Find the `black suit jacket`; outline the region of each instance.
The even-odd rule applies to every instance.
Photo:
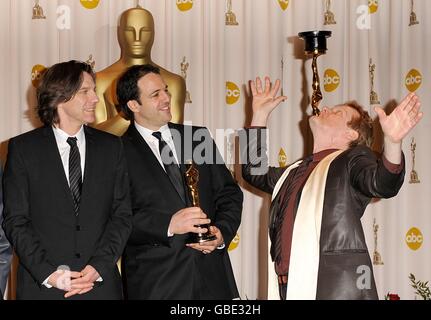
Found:
[[[169,124],[183,173],[185,160],[192,159],[191,150],[206,155],[207,163],[200,163],[197,157],[192,157],[199,171],[200,179],[198,185],[201,207],[211,220],[221,231],[227,248],[206,255],[185,246],[189,235],[166,236],[172,215],[179,210],[191,205],[189,201],[184,202],[176,191],[169,179],[148,145],[132,123],[124,136],[123,140],[130,178],[133,215],[133,229],[123,257],[123,273],[128,299],[230,299],[239,297],[227,250],[240,224],[243,195],[224,164],[207,129],[173,124]],[[198,141],[191,141],[192,133],[200,137]],[[208,164],[217,159],[219,164]]]
[[[73,271],[79,271],[87,265],[92,265],[103,278],[103,282],[97,284],[88,294],[72,297],[76,299],[120,299],[122,295],[121,280],[116,263],[120,256],[131,230],[131,213],[127,173],[122,144],[119,138],[92,128],[85,126],[86,148],[85,167],[79,216],[75,216],[72,198],[53,132],[52,127],[43,127],[10,139],[8,155],[4,176],[4,229],[19,258],[17,286],[17,299],[63,299],[64,292],[55,288],[49,289],[40,284],[61,265],[66,266]]]
[[[382,159],[377,157],[370,149],[364,146],[358,146],[343,152],[332,161],[328,172],[324,196],[320,240],[320,255],[316,299],[378,299],[374,278],[372,264],[368,251],[362,226],[361,219],[367,206],[373,197],[378,198],[389,198],[395,196],[401,187],[404,179],[404,169],[398,174],[390,173],[384,165]],[[287,168],[268,167],[268,160],[266,156],[266,145],[262,144],[266,142],[266,130],[256,129],[252,135],[248,129],[240,133],[243,158],[243,177],[250,184],[268,193],[272,193],[278,180]],[[283,192],[279,192],[271,204],[271,215],[281,208],[280,197]],[[364,285],[358,288],[357,282]],[[363,280],[358,279],[364,274]],[[401,165],[404,166],[404,157]],[[257,171],[254,175],[252,169]]]

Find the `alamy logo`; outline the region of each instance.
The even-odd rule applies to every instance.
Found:
[[[371,285],[372,275],[370,267],[366,265],[361,265],[356,269],[356,273],[361,275],[357,278],[356,285],[359,290],[366,290],[371,289]]]

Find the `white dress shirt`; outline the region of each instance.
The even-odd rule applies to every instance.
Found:
[[[59,128],[52,126],[57,145],[67,180],[70,185],[69,178],[69,162],[70,146],[67,142],[67,138],[72,137]],[[81,164],[82,182],[84,177],[85,160],[86,150],[86,142],[85,137],[84,128],[82,125],[80,129],[73,137],[77,137],[77,144],[79,151]]]
[[[154,132],[157,132],[144,127],[140,125],[135,121],[135,126],[142,137],[147,143],[163,169],[165,169],[160,153],[159,148],[159,140],[151,134]],[[179,163],[173,140],[172,135],[169,128],[167,124],[159,128],[158,132],[161,132],[162,138],[168,145],[172,151],[177,164]]]

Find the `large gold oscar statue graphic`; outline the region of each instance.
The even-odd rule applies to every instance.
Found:
[[[313,111],[313,115],[319,115],[320,113],[318,106],[323,97],[320,87],[320,82],[317,65],[317,58],[321,55],[326,53],[327,47],[326,38],[330,37],[332,33],[331,31],[308,31],[299,33],[298,36],[304,40],[305,44],[305,52],[313,57],[312,64],[313,78],[312,87],[313,91],[311,99],[311,104]]]
[[[118,28],[118,38],[121,49],[121,56],[119,60],[96,74],[96,79],[97,93],[100,100],[96,108],[96,120],[93,124],[100,129],[118,135],[122,135],[126,130],[129,124],[116,110],[116,82],[119,76],[129,67],[133,65],[146,64],[151,64],[160,68],[161,75],[168,86],[168,89],[171,95],[171,102],[172,122],[179,123],[183,122],[186,88],[184,79],[179,75],[170,72],[154,63],[151,58],[151,50],[154,40],[155,33],[153,16],[149,11],[140,7],[136,7],[123,12],[120,18],[120,22]]]

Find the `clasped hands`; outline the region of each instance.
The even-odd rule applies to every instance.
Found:
[[[48,280],[48,284],[56,288],[61,290],[66,291],[64,297],[67,298],[77,294],[81,295],[86,293],[92,290],[94,286],[95,281],[100,278],[99,274],[91,265],[87,265],[83,270],[79,272],[67,270],[60,269],[51,274]]]

